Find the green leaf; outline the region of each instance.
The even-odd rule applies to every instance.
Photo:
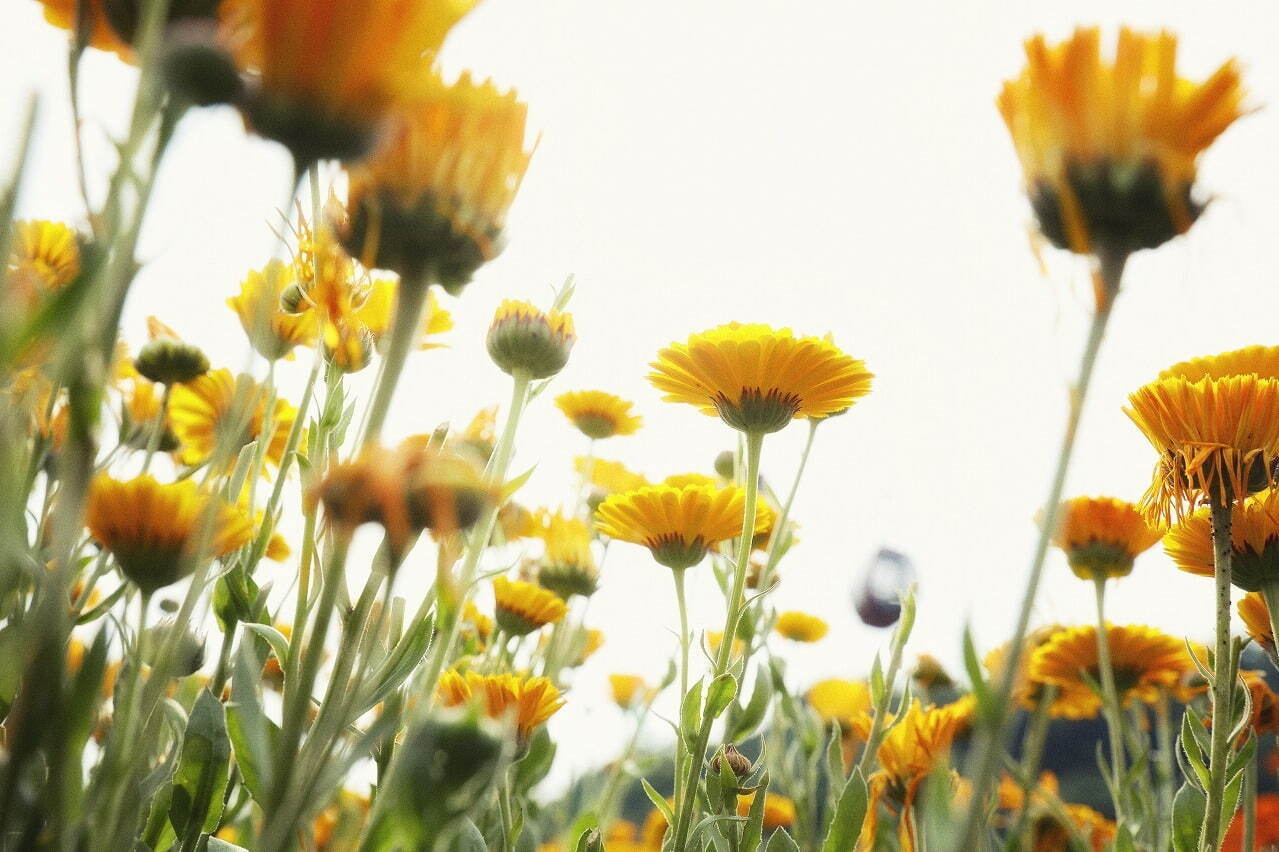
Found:
[[[540,727],[531,739],[527,753],[514,767],[514,786],[517,791],[526,792],[542,780],[550,771],[557,749],[545,727]]]
[[[993,718],[994,706],[989,685],[986,680],[984,667],[978,655],[969,625],[965,625],[962,640],[964,663],[971,685],[971,690],[975,698],[979,718],[986,720]]]
[[[1204,821],[1206,809],[1206,798],[1203,792],[1188,783],[1182,786],[1175,796],[1172,817],[1172,841],[1175,852],[1197,852],[1201,825]]]
[[[733,675],[727,672],[720,675],[713,680],[707,690],[706,701],[706,713],[709,719],[715,719],[719,717],[736,696],[737,690],[737,682]]]
[[[762,664],[758,667],[751,697],[746,706],[738,713],[730,714],[726,739],[731,742],[739,743],[751,737],[759,727],[771,702],[773,694],[773,686],[771,676]]]
[[[874,706],[881,707],[886,688],[883,668],[880,656],[877,652],[873,659],[869,680],[872,702]]]
[[[207,844],[206,848],[207,852],[249,852],[246,848],[231,843],[216,837],[211,836],[207,838]]]
[[[827,798],[828,813],[834,812],[843,784],[846,778],[843,757],[843,743],[838,723],[832,723],[826,752]]]
[[[799,847],[786,831],[784,828],[778,828],[772,835],[766,848],[768,852],[800,852]]]
[[[676,820],[671,805],[667,803],[666,799],[657,792],[646,779],[641,777],[640,781],[644,791],[652,803],[662,814],[665,818],[668,826],[674,826]]]
[[[228,778],[231,746],[226,727],[225,713],[220,703],[206,687],[200,691],[190,712],[177,769],[173,779],[172,795],[169,811],[169,821],[180,838],[192,838],[216,828],[222,812],[223,794]]]
[[[824,852],[840,852],[854,848],[856,840],[860,834],[867,810],[869,794],[868,787],[859,767],[849,776],[837,803],[822,848]]]
[[[264,714],[257,692],[258,674],[261,666],[251,648],[252,643],[241,643],[233,671],[231,702],[225,707],[227,730],[235,759],[246,788],[255,801],[262,805],[270,788],[276,758],[275,751],[279,730]]]
[[[695,741],[700,730],[702,714],[702,697],[703,683],[700,679],[682,699],[680,722],[680,732],[682,737],[689,742]]]
[[[263,639],[269,644],[282,669],[289,656],[289,640],[276,628],[266,624],[246,623],[245,628]]]
[[[747,816],[746,826],[743,833],[743,841],[740,848],[746,850],[756,850],[760,848],[762,841],[764,806],[765,799],[770,779],[766,770],[761,777],[759,788],[756,792]]]
[[[473,822],[468,818],[464,818],[458,828],[454,833],[447,847],[450,852],[490,852],[482,834]]]
[[[582,832],[578,839],[575,848],[575,852],[604,852],[604,845],[598,828],[591,828]]]

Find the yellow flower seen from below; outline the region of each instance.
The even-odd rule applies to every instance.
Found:
[[[1026,66],[1018,77],[1005,83],[997,103],[1014,142],[1041,231],[1055,244],[1077,253],[1100,251],[1122,254],[1157,246],[1188,229],[1203,208],[1191,196],[1199,155],[1242,114],[1243,91],[1237,64],[1228,60],[1201,84],[1177,76],[1177,38],[1169,32],[1146,34],[1121,28],[1113,59],[1102,58],[1099,29],[1080,29],[1064,42],[1050,46],[1041,34],[1026,41]]]
[[[686,343],[675,343],[660,352],[648,379],[667,401],[692,404],[706,414],[720,417],[729,425],[744,432],[761,434],[780,430],[794,418],[821,419],[844,412],[859,399],[870,392],[872,375],[862,361],[852,358],[822,337],[795,337],[789,329],[775,329],[767,325],[730,323],[689,337]]]
[[[1259,593],[1248,593],[1241,598],[1236,605],[1238,613],[1244,624],[1247,633],[1256,643],[1273,654],[1275,647],[1274,635],[1271,623],[1269,609],[1263,596]]]
[[[190,479],[164,485],[148,474],[122,481],[103,473],[94,478],[89,492],[86,511],[86,524],[93,538],[113,556],[124,574],[147,595],[175,582],[197,567],[196,559],[221,557],[247,544],[254,533],[251,519],[233,505],[204,493]],[[207,524],[207,542],[201,550]]]
[[[864,682],[839,679],[827,679],[814,684],[808,691],[805,697],[809,705],[826,724],[837,723],[843,733],[848,734],[854,732],[854,721],[871,710],[872,704],[869,686]]]
[[[610,393],[595,390],[565,392],[555,399],[555,404],[579,431],[594,441],[618,435],[633,435],[642,424],[642,418],[631,413],[632,403]]]
[[[65,287],[80,274],[81,260],[78,234],[74,229],[63,223],[40,220],[23,220],[14,222],[5,284],[8,290],[17,294],[24,308],[28,308],[47,294]]]
[[[542,511],[534,522],[533,532],[545,542],[545,551],[537,572],[537,582],[566,600],[573,595],[589,597],[598,589],[599,573],[591,548],[591,529],[585,522],[558,512],[553,513]]]
[[[779,614],[775,626],[776,632],[784,638],[803,643],[810,643],[817,642],[825,636],[829,628],[825,621],[813,615],[799,611],[787,611]]]
[[[768,832],[780,828],[787,828],[794,824],[797,814],[795,802],[789,798],[779,794],[766,792],[764,801],[763,826],[764,831]],[[748,816],[755,799],[756,793],[738,796],[737,815],[743,817]]]
[[[946,764],[954,737],[966,720],[962,709],[954,705],[924,707],[917,701],[913,701],[901,719],[893,719],[876,754],[880,768],[875,774],[892,784],[908,790],[916,786],[940,765]]]
[[[88,46],[107,52],[113,53],[126,62],[134,62],[133,50],[109,24],[103,0],[41,0],[45,20],[52,25],[73,34],[81,27],[88,35]],[[82,26],[77,17],[82,13],[87,16],[86,26]]]
[[[280,303],[282,295],[296,283],[294,266],[274,259],[261,270],[250,271],[241,285],[240,295],[227,299],[228,306],[235,311],[250,342],[261,355],[269,360],[291,357],[292,350],[298,345],[307,346],[313,344],[316,337],[315,315],[310,312],[290,313],[283,310]]]
[[[572,315],[553,309],[545,312],[528,302],[503,299],[497,310],[488,330],[486,344],[490,357],[503,372],[513,376],[519,374],[535,380],[548,378],[558,373],[566,364],[576,339]]]
[[[223,443],[227,466],[233,465],[241,448],[251,441],[261,440],[268,418],[272,424],[264,457],[270,464],[279,465],[297,412],[287,401],[278,398],[268,413],[267,391],[247,376],[235,376],[224,368],[207,372],[191,381],[173,386],[169,411],[173,431],[180,444],[178,459],[186,465],[205,463]]]
[[[712,545],[741,535],[745,511],[744,492],[734,486],[720,489],[697,485],[680,487],[652,486],[609,496],[596,510],[596,527],[602,533],[614,539],[642,545],[648,548],[658,563],[676,570],[683,570],[700,563]],[[765,515],[757,513],[756,530],[766,521]]]
[[[1078,497],[1063,503],[1058,513],[1058,526],[1051,541],[1065,553],[1072,571],[1082,579],[1123,577],[1130,573],[1136,557],[1157,543],[1163,535],[1162,531],[1150,525],[1134,504],[1110,497]]]
[[[644,476],[633,471],[620,462],[597,458],[576,457],[574,464],[575,470],[583,476],[589,475],[589,483],[606,495],[621,492],[635,491],[652,484]]]
[[[649,692],[649,688],[644,678],[638,675],[614,673],[608,676],[612,699],[617,706],[622,709],[628,709],[634,706],[638,702],[645,700]]]
[[[534,732],[562,707],[564,703],[559,691],[549,679],[544,677],[523,677],[511,674],[481,675],[469,670],[463,674],[451,669],[441,676],[437,689],[437,697],[443,706],[451,707],[474,701],[479,703],[486,717],[497,720],[510,719],[521,745],[526,745]]]
[[[382,351],[389,339],[399,284],[387,279],[375,279],[370,284],[362,305],[353,312],[353,318],[372,336],[375,347]],[[423,351],[444,346],[434,340],[452,329],[454,325],[451,313],[441,306],[436,294],[432,291],[427,294],[417,350]]]
[[[560,622],[568,611],[563,600],[553,592],[534,584],[499,576],[492,581],[496,604],[496,619],[499,626],[507,633],[516,636],[523,636],[549,624]]]
[[[1279,583],[1279,491],[1271,490],[1238,504],[1233,513],[1231,528],[1231,579],[1233,584],[1249,592],[1260,592],[1265,586]],[[1164,542],[1165,550],[1179,569],[1189,573],[1209,577],[1215,576],[1212,529],[1209,511],[1206,507],[1185,518],[1170,530]]]

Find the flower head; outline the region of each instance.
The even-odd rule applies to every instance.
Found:
[[[103,473],[94,479],[88,495],[86,523],[91,535],[114,556],[124,574],[148,594],[177,581],[196,567],[195,560],[202,556],[211,558],[223,556],[245,545],[253,535],[252,520],[233,505],[200,491],[194,481],[186,480],[170,484],[161,484],[152,476],[144,475],[123,482]]]
[[[353,312],[353,318],[372,336],[374,345],[379,351],[383,351],[389,338],[399,283],[386,279],[375,279],[369,285],[368,291],[361,306]],[[418,347],[419,351],[438,348],[444,345],[434,339],[453,328],[452,314],[441,305],[434,291],[427,294]]]
[[[642,545],[648,548],[657,562],[672,569],[683,570],[699,563],[714,543],[741,536],[744,513],[744,493],[734,486],[721,489],[695,485],[678,488],[663,485],[645,487],[635,491],[611,495],[596,509],[596,525],[600,532],[614,539]],[[757,513],[756,530],[764,519]]]
[[[25,307],[29,307],[43,296],[66,286],[80,274],[81,256],[78,233],[65,223],[37,220],[26,220],[14,222],[6,282],[7,287],[17,294]]]
[[[567,608],[563,600],[551,591],[534,584],[499,576],[493,580],[493,589],[496,602],[496,619],[499,626],[510,635],[522,636],[537,630],[546,625],[561,621],[567,613]]]
[[[574,594],[589,597],[598,589],[599,573],[591,549],[591,529],[584,521],[558,513],[541,512],[533,532],[545,542],[545,552],[537,572],[537,582],[566,600]]]
[[[1162,531],[1151,526],[1134,505],[1115,498],[1103,497],[1078,497],[1063,503],[1058,515],[1059,522],[1052,539],[1053,543],[1065,552],[1072,571],[1082,579],[1121,577],[1130,573],[1136,556],[1153,546],[1163,535]]]
[[[590,484],[606,495],[638,490],[651,484],[645,477],[630,470],[621,462],[596,458],[577,457],[574,463],[575,469],[578,473],[589,477]]]
[[[809,643],[817,642],[828,633],[828,624],[823,620],[810,614],[799,611],[788,611],[778,614],[775,629],[779,635],[796,642]]]
[[[525,148],[526,107],[513,90],[501,91],[491,82],[475,83],[468,72],[449,84],[435,71],[420,75],[422,93],[396,116],[387,144],[352,173],[347,203],[352,215],[344,239],[354,255],[371,267],[391,269],[413,280],[426,272],[452,294],[461,291],[477,268],[500,253],[507,211],[514,200],[533,152]]]
[[[613,673],[608,676],[611,693],[614,703],[622,709],[629,709],[649,694],[649,688],[644,678],[638,675]]]
[[[496,720],[509,719],[516,730],[518,743],[525,747],[535,731],[565,704],[559,691],[549,679],[544,677],[524,677],[511,674],[481,675],[471,671],[461,674],[454,670],[443,672],[437,688],[437,697],[443,706],[451,707],[474,701],[479,703],[486,716]]]
[[[273,259],[263,270],[250,271],[241,285],[240,295],[227,299],[228,306],[235,311],[250,342],[261,355],[269,360],[291,357],[292,350],[299,345],[311,345],[316,339],[315,315],[310,312],[295,313],[286,311],[281,307],[281,296],[296,282],[295,266]]]
[[[1232,557],[1231,583],[1246,591],[1258,593],[1265,585],[1279,582],[1279,491],[1272,490],[1245,501],[1234,509],[1231,527]],[[1211,517],[1207,508],[1201,508],[1172,528],[1165,539],[1165,550],[1179,569],[1194,574],[1210,577],[1215,575]]]
[[[1248,635],[1268,653],[1274,654],[1275,650],[1275,640],[1270,618],[1269,609],[1262,594],[1253,592],[1243,596],[1236,605],[1238,614],[1244,623]]]
[[[54,26],[72,33],[82,30],[87,34],[87,46],[113,53],[127,62],[133,62],[133,51],[110,24],[105,8],[104,0],[88,0],[82,3],[77,0],[41,0],[45,20]],[[82,23],[77,19],[81,13],[88,19]]]
[[[555,404],[582,433],[593,440],[603,439],[616,435],[633,435],[642,423],[642,418],[631,413],[632,403],[610,393],[596,390],[566,392],[555,399]]]
[[[557,374],[566,364],[576,339],[572,316],[554,309],[544,312],[530,303],[503,299],[496,312],[487,334],[487,349],[495,364],[509,375],[523,373],[533,379],[545,379]]]
[[[889,727],[876,753],[880,768],[877,774],[894,786],[905,788],[915,787],[939,765],[947,761],[953,739],[965,720],[959,709],[952,705],[922,707],[918,701],[913,701],[903,716]]]
[[[865,682],[837,679],[827,679],[814,684],[806,694],[807,703],[825,723],[837,722],[845,734],[854,732],[854,721],[870,710],[872,706],[869,686]]]
[[[766,792],[764,801],[763,828],[766,832],[781,828],[787,828],[793,824],[797,815],[797,810],[794,801],[779,794]],[[738,796],[737,814],[742,817],[748,816],[755,799],[756,793]]]
[[[268,421],[272,424],[264,457],[268,462],[278,465],[283,455],[297,412],[289,403],[278,398],[269,410],[266,391],[248,376],[234,376],[228,369],[223,368],[208,372],[191,381],[173,386],[169,409],[171,426],[180,444],[179,459],[183,464],[194,465],[210,459],[223,441],[227,443],[229,463],[233,463],[237,452],[250,441],[261,440]]]
[[[732,323],[689,337],[686,343],[675,343],[660,352],[648,379],[669,401],[692,404],[706,414],[720,417],[729,425],[744,432],[765,433],[780,430],[794,418],[823,418],[846,411],[856,400],[869,393],[872,375],[862,362],[847,355],[822,337],[795,337],[789,329],[774,329],[768,325]]]
[[[1203,209],[1191,196],[1199,154],[1240,115],[1243,95],[1239,72],[1234,60],[1226,62],[1207,80],[1199,84],[1177,76],[1176,65],[1177,37],[1167,32],[1148,35],[1121,28],[1113,61],[1102,59],[1098,29],[1078,29],[1066,42],[1050,47],[1041,34],[1026,41],[1027,64],[1018,78],[1006,82],[997,103],[1014,142],[1041,230],[1054,244],[1077,253],[1090,253],[1098,249],[1121,253],[1155,247],[1187,230]]]

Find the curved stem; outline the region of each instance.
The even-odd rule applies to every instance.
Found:
[[[403,279],[397,289],[396,311],[387,349],[371,405],[362,444],[367,445],[377,442],[408,355],[417,337],[430,281],[424,276],[413,280]]]
[[[1123,824],[1125,792],[1123,784],[1125,756],[1123,743],[1122,712],[1116,687],[1104,611],[1104,604],[1106,576],[1097,574],[1094,578],[1097,622],[1097,642],[1099,675],[1102,688],[1111,756],[1112,793],[1117,825]]]
[[[1219,844],[1227,766],[1230,755],[1229,733],[1233,725],[1232,698],[1234,684],[1233,659],[1230,642],[1232,554],[1231,537],[1233,501],[1213,496],[1210,502],[1214,558],[1216,625],[1212,694],[1212,709],[1213,719],[1206,810],[1199,842],[1201,850],[1216,850]]]
[[[741,613],[748,564],[753,540],[758,501],[758,488],[760,461],[764,435],[760,433],[746,433],[746,465],[744,487],[745,492],[742,535],[739,543],[731,590],[728,598],[725,627],[711,675],[714,679],[728,670],[734,638]],[[674,828],[674,852],[683,852],[690,827],[697,783],[701,773],[703,761],[714,720],[704,711],[696,746],[691,752],[687,775],[684,786],[682,803],[678,802],[679,810]]]
[[[974,744],[974,770],[967,774],[973,780],[973,794],[963,829],[956,834],[957,842],[953,848],[960,850],[976,848],[984,827],[986,798],[1002,760],[1013,703],[1011,699],[1048,548],[1055,526],[1067,474],[1074,449],[1081,415],[1122,275],[1125,257],[1104,256],[1100,260],[1098,302],[1081,359],[1077,382],[1073,391],[1066,426],[1059,451],[1055,470],[1043,509],[1044,516],[1032,558],[1026,586],[998,689],[991,701],[992,719],[981,731]]]

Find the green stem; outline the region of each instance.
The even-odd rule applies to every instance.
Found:
[[[1168,848],[1167,837],[1169,831],[1175,793],[1174,758],[1174,740],[1170,709],[1170,696],[1167,688],[1161,688],[1159,698],[1155,705],[1157,757],[1156,766],[1156,774],[1158,785],[1159,814],[1163,817],[1156,820],[1156,840],[1154,849]]]
[[[1125,756],[1123,743],[1122,712],[1116,687],[1104,611],[1106,576],[1097,574],[1094,578],[1097,625],[1097,642],[1099,673],[1102,689],[1111,756],[1112,793],[1117,825],[1122,825],[1126,798],[1123,781],[1125,774]]]
[[[1057,688],[1050,684],[1043,687],[1034,711],[1029,721],[1022,749],[1022,763],[1020,768],[1023,797],[1017,818],[1015,830],[1011,836],[1019,838],[1023,848],[1033,848],[1033,823],[1029,820],[1032,797],[1038,786],[1038,776],[1051,720],[1050,708],[1057,696]]]
[[[962,829],[955,835],[958,841],[953,848],[963,850],[977,848],[985,828],[987,796],[1002,760],[1013,703],[1011,699],[1051,537],[1054,531],[1067,475],[1074,449],[1081,416],[1107,326],[1119,288],[1126,257],[1108,255],[1100,258],[1100,275],[1107,298],[1100,300],[1092,320],[1084,349],[1053,477],[1043,509],[1044,516],[1035,548],[1014,632],[998,688],[990,703],[991,719],[981,730],[974,744],[973,770],[967,774],[974,781],[971,803]]]
[[[374,394],[362,443],[366,446],[377,442],[408,355],[417,337],[429,287],[429,277],[423,276],[412,280],[403,279],[397,289],[396,311],[382,368]]]
[[[596,810],[601,826],[606,828],[611,820],[613,802],[620,787],[626,764],[631,760],[637,747],[653,699],[650,696],[638,714],[634,731],[621,755],[610,772]]]
[[[727,615],[722,640],[715,659],[711,679],[715,678],[728,671],[734,638],[742,610],[746,576],[753,539],[758,502],[758,483],[764,433],[746,433],[746,461],[743,529],[738,549],[731,590],[727,600]],[[679,810],[674,828],[674,851],[683,852],[690,829],[697,785],[714,720],[704,712],[696,745],[692,751],[683,792],[683,802],[677,802]]]
[[[681,701],[688,691],[690,634],[689,630],[685,589],[685,569],[676,569],[671,572],[673,577],[680,623],[680,638],[681,655],[680,678],[680,691]]]
[[[148,436],[144,460],[141,470],[142,475],[146,473],[165,433],[167,424],[167,413],[171,392],[171,384],[166,383],[163,390],[159,409],[156,419]]]
[[[1222,824],[1227,765],[1230,755],[1229,734],[1234,722],[1232,699],[1234,680],[1230,642],[1232,550],[1231,544],[1233,501],[1213,496],[1210,500],[1214,560],[1216,627],[1212,692],[1212,709],[1213,719],[1206,810],[1199,842],[1201,850],[1216,850],[1219,845]]]

